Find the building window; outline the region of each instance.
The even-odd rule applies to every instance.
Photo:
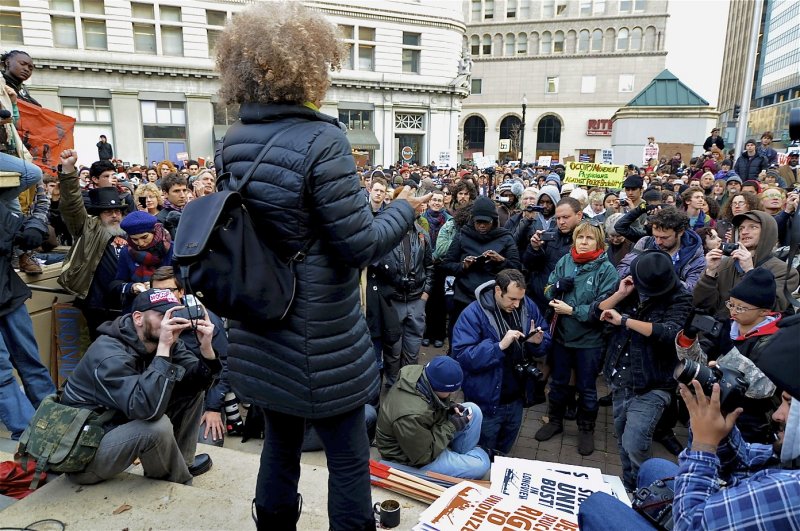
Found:
[[[181,27],[163,26],[161,28],[161,37],[162,51],[163,55],[174,56],[184,56],[183,39],[183,32]]]
[[[339,109],[339,121],[343,123],[346,126],[348,130],[372,130],[372,111],[362,110]]]
[[[470,52],[472,56],[476,56],[480,55],[480,37],[476,35],[473,35],[470,40]]]
[[[490,56],[492,53],[492,40],[490,35],[484,35],[482,39],[482,55]]]
[[[471,5],[471,22],[477,22],[481,20],[482,4],[481,0],[472,0]]]
[[[564,53],[564,33],[561,31],[556,31],[554,35],[553,46],[553,53]]]
[[[50,0],[50,9],[53,11],[74,12],[74,4],[72,0]]]
[[[142,119],[144,124],[159,125],[186,125],[185,108],[185,102],[157,101],[141,101]]]
[[[0,13],[0,42],[11,44],[23,44],[23,33],[20,13]]]
[[[517,12],[517,0],[507,0],[506,11],[506,19],[515,19]]]
[[[374,71],[375,41],[375,28],[361,27],[339,25],[339,31],[348,49],[341,68],[352,70],[356,69],[364,71]],[[354,62],[357,57],[357,63]]]
[[[541,54],[550,54],[552,51],[552,38],[550,32],[545,31],[542,35],[541,40]]]
[[[580,0],[580,16],[584,17],[585,16],[590,16],[592,13],[592,0]]]
[[[529,18],[530,14],[530,0],[518,0],[519,4],[519,9],[518,18],[524,20]]]
[[[630,36],[630,42],[629,51],[642,51],[643,33],[642,29],[637,27],[632,30]]]
[[[71,17],[59,17],[51,16],[51,20],[53,35],[54,46],[62,48],[77,48],[77,36],[75,23],[75,19]]]
[[[5,7],[18,8],[20,7],[19,0],[0,0],[0,7]]]
[[[367,71],[374,71],[374,48],[375,47],[363,44],[360,44],[358,48],[359,58],[358,64],[359,66],[358,70]]]
[[[596,76],[582,76],[581,83],[581,93],[594,93],[596,89]]]
[[[494,11],[494,0],[485,0],[484,5],[484,20],[489,20],[493,19]]]
[[[637,12],[646,10],[646,0],[634,0],[634,11],[638,11]]]
[[[207,29],[208,53],[209,57],[214,57],[216,45],[219,39],[222,34],[222,31],[218,30]]]
[[[134,18],[149,20],[155,20],[154,11],[154,6],[151,4],[132,2],[131,5],[133,19]]]
[[[629,44],[629,30],[626,28],[621,28],[618,33],[616,47],[617,51],[627,51]]]
[[[89,122],[100,123],[111,123],[110,99],[88,98],[62,97],[61,100],[63,114],[75,118],[78,122],[85,123]]]
[[[567,7],[566,0],[558,0],[555,10],[556,16],[562,16],[566,14]]]
[[[403,32],[402,67],[402,71],[405,73],[411,73],[420,74],[421,43],[421,34],[417,33],[413,33]]]
[[[599,29],[595,29],[592,34],[591,49],[592,52],[601,52],[603,48],[603,32]]]
[[[215,125],[231,125],[238,120],[240,106],[237,104],[229,104],[227,105],[222,103],[212,102],[212,105]]]
[[[542,19],[549,19],[554,17],[555,9],[555,0],[543,0],[542,5]]]
[[[553,94],[558,93],[559,78],[556,76],[551,77],[547,77],[546,82],[546,94]]]
[[[578,52],[588,52],[590,43],[590,34],[588,30],[581,30],[579,34],[578,41]]]
[[[102,20],[82,19],[83,36],[84,40],[84,46],[86,49],[101,50],[107,50],[107,45],[106,22]]]
[[[479,150],[483,148],[485,144],[486,123],[480,116],[471,116],[464,122],[463,139],[463,150]]]
[[[471,79],[471,94],[476,95],[480,95],[482,92],[482,80],[480,79],[473,79],[475,78]]]
[[[133,23],[134,43],[134,48],[137,53],[157,54],[155,25],[150,24],[141,24]]]
[[[527,34],[522,33],[517,36],[517,54],[522,55],[528,54],[527,53],[528,41]]]
[[[416,113],[397,113],[395,116],[395,129],[409,129],[424,130],[424,115]]]
[[[223,11],[206,10],[207,25],[214,26],[225,26],[227,19],[227,13]]]
[[[619,8],[619,12],[622,13],[628,13],[632,11],[633,5],[633,0],[620,0]]]
[[[161,5],[159,8],[160,13],[159,17],[160,21],[165,22],[182,22],[181,8],[176,6],[167,6]]]
[[[514,34],[508,33],[505,38],[505,56],[511,56],[515,55],[516,49],[516,40]]]
[[[80,0],[80,8],[81,12],[86,14],[90,14],[105,15],[104,0]]]
[[[604,15],[605,13],[606,4],[605,0],[593,0],[593,8],[592,15]]]
[[[634,82],[635,76],[630,74],[621,74],[619,77],[619,92],[633,92],[634,88]]]

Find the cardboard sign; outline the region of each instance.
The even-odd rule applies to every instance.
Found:
[[[55,303],[52,307],[52,335],[50,365],[50,372],[57,388],[61,388],[75,368],[90,344],[89,331],[82,312],[70,303]]]
[[[590,163],[570,162],[566,165],[566,169],[564,182],[589,187],[614,188],[621,188],[625,175],[625,166],[621,165],[613,165],[597,163]]]
[[[659,156],[659,148],[658,144],[649,144],[644,147],[643,154],[643,161],[646,166],[650,159],[654,159],[658,160]]]
[[[455,158],[450,151],[439,151],[439,157],[437,163],[437,167],[441,169],[447,169],[454,166],[454,162]]]
[[[72,149],[74,145],[73,133],[76,119],[63,114],[31,104],[19,99],[17,103],[19,109],[20,117],[17,129],[22,140],[33,158],[33,163],[41,168],[43,172],[56,176],[61,152],[66,149]]]
[[[537,160],[537,164],[538,166],[542,166],[549,167],[551,164],[552,160],[552,156],[539,156]]]

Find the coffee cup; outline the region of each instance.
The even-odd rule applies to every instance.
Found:
[[[382,528],[394,528],[400,525],[400,505],[398,501],[389,499],[382,502],[374,504],[374,511],[379,517],[379,521]]]

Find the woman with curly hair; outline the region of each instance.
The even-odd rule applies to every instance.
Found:
[[[374,217],[360,189],[351,147],[337,119],[318,110],[330,84],[329,71],[339,68],[344,53],[333,26],[321,14],[305,8],[299,1],[253,6],[233,19],[217,40],[216,65],[220,75],[220,97],[226,104],[240,104],[240,119],[228,129],[214,164],[240,180],[255,164],[253,175],[241,192],[251,217],[264,234],[269,234],[272,250],[287,259],[305,250],[305,259],[295,262],[296,294],[288,313],[281,321],[253,324],[232,321],[229,336],[228,366],[234,391],[239,398],[263,410],[267,422],[254,503],[258,529],[295,529],[303,500],[297,492],[305,424],[312,425],[325,448],[329,472],[328,511],[330,530],[375,529],[371,493],[365,407],[379,392],[380,381],[369,331],[360,307],[359,270],[390,252],[413,226],[416,208],[430,199],[430,194],[417,197],[409,186],[380,213]],[[272,147],[260,160],[256,160],[266,144],[272,142]]]
[[[726,221],[732,221],[734,216],[752,210],[762,210],[760,200],[758,196],[750,192],[741,192],[741,191],[731,195],[729,199],[723,206],[720,213],[719,219]]]
[[[178,171],[174,164],[170,160],[165,160],[158,163],[157,167],[160,175],[162,179],[168,175],[172,173],[177,173]]]
[[[148,182],[137,187],[134,196],[138,210],[145,211],[156,217],[163,207],[163,195],[160,190],[155,184]]]

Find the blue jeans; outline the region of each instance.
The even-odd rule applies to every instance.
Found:
[[[40,361],[37,344],[33,332],[33,326],[25,304],[21,305],[0,319],[0,419],[10,432],[12,439],[18,440],[43,398],[57,392],[47,368]],[[26,393],[21,392],[17,381],[11,370],[16,368]]]
[[[515,442],[521,428],[523,412],[523,407],[522,400],[518,400],[507,404],[498,405],[494,415],[490,416],[484,416],[479,444],[484,447],[499,451],[505,454],[510,452]]]
[[[328,514],[331,531],[365,529],[370,522],[374,524],[369,467],[370,454],[365,419],[365,408],[360,406],[348,412],[336,416],[319,419],[308,419],[265,410],[265,437],[257,479],[255,503],[260,509],[269,513],[294,510],[300,473],[300,459],[306,421],[313,426],[324,446],[329,473],[328,488]]]
[[[423,471],[429,471],[467,479],[482,479],[489,470],[491,465],[489,458],[485,451],[477,446],[481,431],[483,416],[479,407],[475,403],[467,402],[462,405],[472,409],[473,417],[464,429],[458,432],[447,448],[444,449],[434,461],[420,468]]]
[[[555,415],[563,417],[563,409],[567,403],[567,395],[572,369],[576,372],[576,386],[579,393],[578,412],[578,425],[584,429],[593,429],[599,406],[596,385],[596,380],[599,372],[602,355],[602,347],[588,348],[571,348],[554,340],[551,358],[552,364],[549,398],[551,409],[551,418]]]
[[[10,202],[16,199],[22,192],[38,182],[42,179],[42,171],[38,166],[17,157],[4,153],[0,153],[0,170],[10,172],[16,172],[20,174],[20,184],[16,187],[0,189],[0,200],[10,205]],[[19,205],[17,201],[17,206],[16,211],[19,211]]]
[[[628,531],[651,530],[655,529],[647,520],[631,508],[606,493],[594,493],[581,504],[579,511],[578,520],[580,529],[586,531],[605,531],[609,529],[609,522],[613,522],[614,531]],[[677,464],[660,458],[654,458],[644,462],[640,468],[637,485],[639,488],[648,486],[657,480],[677,476],[679,468]],[[668,481],[667,484],[674,489],[674,481]]]
[[[671,398],[670,393],[660,390],[655,390],[638,395],[627,389],[621,388],[613,390],[613,405],[614,425],[620,457],[623,469],[623,482],[628,489],[633,489],[635,485],[640,466],[650,457],[653,433],[658,422],[664,410],[670,404]]]

